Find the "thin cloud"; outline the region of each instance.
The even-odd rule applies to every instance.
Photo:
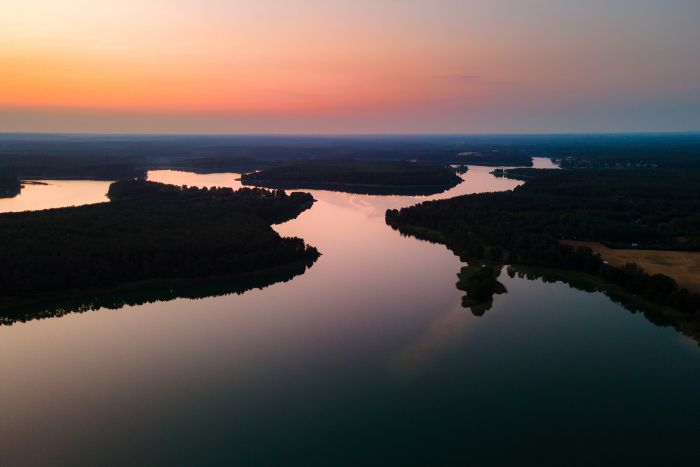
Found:
[[[459,75],[454,75],[448,78],[455,80],[467,82],[479,82],[483,81],[481,77],[477,75],[461,74],[457,74]]]
[[[445,75],[440,78],[444,79],[451,80],[451,81],[477,85],[488,86],[505,86],[514,84],[514,81],[506,81],[494,80],[488,79],[478,75],[466,74],[456,74],[452,75]]]

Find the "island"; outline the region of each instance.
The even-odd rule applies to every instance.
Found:
[[[399,161],[331,160],[295,160],[241,175],[242,184],[274,188],[326,189],[361,194],[432,194],[442,192],[459,184],[462,180],[457,174],[455,168],[442,164]]]
[[[40,301],[114,291],[121,288],[158,287],[167,291],[193,280],[235,281],[242,277],[260,276],[268,272],[273,275],[300,265],[302,270],[318,258],[319,252],[299,238],[283,238],[270,226],[295,217],[313,205],[311,194],[299,192],[288,194],[281,190],[213,188],[202,188],[168,185],[136,179],[111,183],[108,194],[112,202],[76,207],[0,214],[0,314],[5,315]]]
[[[667,310],[686,325],[700,330],[700,291],[679,287],[676,279],[660,273],[649,273],[633,262],[611,264],[588,246],[569,242],[573,240],[600,243],[609,248],[656,250],[659,255],[669,252],[691,255],[700,250],[700,171],[625,169],[590,169],[558,170],[517,169],[513,174],[527,183],[509,192],[485,193],[427,202],[399,210],[390,210],[385,214],[388,224],[404,233],[444,244],[470,264],[510,265],[515,270],[536,267],[573,271],[587,276],[608,290],[613,288]],[[460,282],[468,285],[469,275],[478,273],[474,287],[464,287],[468,293],[467,305],[488,303],[495,293],[504,292],[498,284],[487,278],[486,272],[497,270],[490,267],[483,271],[479,268],[461,272]]]

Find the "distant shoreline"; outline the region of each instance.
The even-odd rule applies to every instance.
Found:
[[[288,190],[293,189],[337,189],[334,191],[345,191],[357,194],[390,194],[404,195],[412,193],[420,194],[424,191],[430,193],[441,192],[456,186],[451,184],[429,185],[395,185],[352,183],[322,182],[323,181],[314,182],[295,180],[281,182],[272,180],[262,179],[251,181],[244,181],[240,179],[244,186],[253,186]],[[354,188],[358,191],[349,191]]]

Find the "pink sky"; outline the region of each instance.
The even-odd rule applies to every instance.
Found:
[[[632,0],[577,2],[570,0],[527,0],[503,2],[442,0],[322,1],[127,0],[123,1],[53,0],[4,0],[0,7],[0,131],[154,132],[215,133],[401,133],[700,130],[700,2],[681,0],[666,1]]]

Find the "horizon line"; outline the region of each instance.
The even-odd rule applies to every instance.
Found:
[[[131,132],[64,132],[42,131],[0,131],[0,137],[7,136],[80,136],[88,137],[95,136],[113,137],[117,136],[126,137],[301,137],[312,137],[323,138],[344,137],[348,138],[359,137],[469,137],[492,136],[512,137],[549,136],[599,136],[670,135],[700,135],[700,129],[696,130],[660,131],[607,131],[589,132],[585,131],[559,132],[495,132],[473,133],[456,133],[452,132],[440,133],[436,132],[420,133],[320,133],[198,133],[190,133],[184,132],[180,133],[154,132],[137,133]]]

